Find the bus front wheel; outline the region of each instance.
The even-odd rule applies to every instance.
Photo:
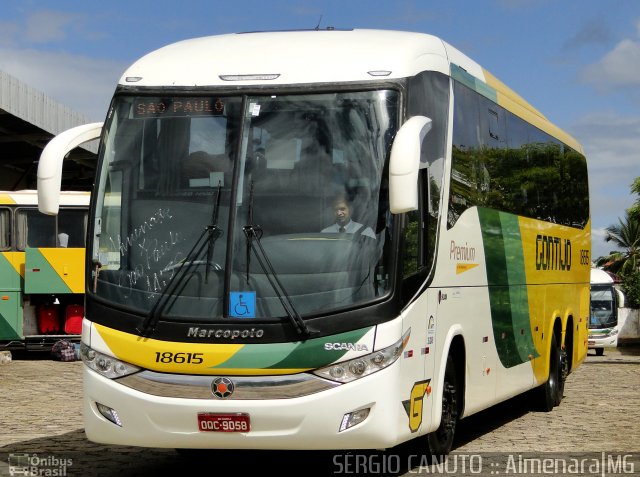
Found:
[[[427,439],[429,454],[433,457],[438,457],[446,455],[451,451],[453,444],[454,436],[459,415],[458,408],[458,387],[456,369],[453,359],[450,354],[447,359],[443,384],[441,421],[437,430],[427,435]]]

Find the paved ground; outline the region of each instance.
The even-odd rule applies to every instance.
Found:
[[[476,475],[482,467],[481,475],[553,475],[563,472],[538,467],[539,473],[524,472],[522,459],[533,456],[566,460],[566,456],[584,455],[588,465],[581,473],[571,472],[571,466],[563,473],[574,475],[640,474],[640,348],[621,348],[608,351],[601,357],[590,354],[584,364],[568,378],[563,403],[551,413],[530,412],[525,398],[517,398],[461,421],[453,455],[447,467],[430,467],[418,457],[420,450],[413,445],[399,447],[384,454],[364,453],[222,451],[184,456],[170,450],[96,445],[86,440],[82,428],[81,403],[81,362],[62,363],[45,359],[16,359],[0,366],[0,476],[11,475],[9,465],[21,456],[34,464],[28,473],[13,475],[143,476],[228,474],[261,475],[274,471],[280,475],[322,474],[419,475],[441,474]],[[609,461],[605,470],[603,461]]]

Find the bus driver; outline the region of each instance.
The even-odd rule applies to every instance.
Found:
[[[371,228],[360,223],[356,222],[351,219],[351,205],[344,196],[337,196],[333,202],[333,208],[336,222],[332,225],[321,230],[322,233],[349,233],[353,234],[358,232],[363,235],[371,237],[375,239],[376,235]]]

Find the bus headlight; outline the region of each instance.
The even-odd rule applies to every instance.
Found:
[[[96,351],[83,343],[81,343],[80,349],[81,359],[89,368],[110,379],[118,378],[138,372],[141,369],[136,366],[126,363],[115,358]]]
[[[363,356],[315,370],[313,373],[324,378],[342,383],[350,382],[376,372],[387,367],[396,361],[404,349],[408,341],[410,333],[410,328],[399,341],[388,347]]]

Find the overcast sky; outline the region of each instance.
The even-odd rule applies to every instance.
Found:
[[[111,0],[107,2],[26,0],[19,2],[4,2],[0,14],[0,69],[95,121],[102,120],[118,79],[129,64],[146,53],[174,41],[206,35],[244,31],[324,27],[349,28],[374,28],[415,31],[435,34],[467,54],[533,104],[551,120],[582,142],[589,160],[594,258],[606,253],[613,248],[602,239],[604,227],[615,224],[637,197],[630,194],[630,183],[640,175],[640,0],[417,0],[413,1],[371,0],[250,0],[220,1]]]

